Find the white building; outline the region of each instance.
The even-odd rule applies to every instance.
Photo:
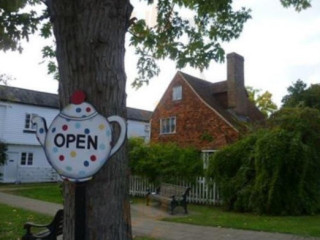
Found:
[[[0,182],[30,182],[57,181],[59,177],[49,164],[46,159],[45,153],[36,138],[34,126],[32,126],[31,121],[32,115],[36,114],[45,118],[49,126],[55,117],[59,112],[59,108],[58,95],[11,87],[4,86],[0,86],[0,141],[5,142],[8,146],[7,157],[7,161],[5,165],[0,167]],[[127,111],[128,137],[139,137],[143,138],[149,142],[149,122],[152,112],[138,109],[128,108]]]

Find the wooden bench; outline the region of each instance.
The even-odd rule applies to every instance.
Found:
[[[48,240],[56,240],[58,236],[62,234],[63,230],[63,216],[64,214],[62,209],[58,210],[53,220],[50,224],[44,225],[37,224],[29,222],[28,222],[24,224],[24,228],[27,232],[26,233],[22,238],[22,240],[35,240],[39,239]],[[41,231],[36,233],[32,233],[31,231],[31,227],[40,228],[45,228],[45,229]]]
[[[164,183],[163,183],[158,187],[156,192],[152,192],[148,191],[146,198],[146,202],[148,206],[151,199],[159,202],[167,207],[170,208],[170,213],[173,214],[173,210],[178,206],[182,206],[183,207],[186,214],[188,213],[187,208],[187,198],[189,194],[190,188],[188,187],[180,186]]]

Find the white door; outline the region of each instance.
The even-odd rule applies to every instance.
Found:
[[[16,182],[17,178],[18,169],[19,159],[20,154],[16,152],[8,152],[7,161],[5,168],[4,177],[4,181],[7,182]]]

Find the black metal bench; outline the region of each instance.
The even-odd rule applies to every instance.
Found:
[[[171,184],[163,183],[162,183],[156,192],[152,192],[148,191],[146,198],[147,198],[147,205],[149,205],[150,200],[154,200],[160,202],[160,204],[166,206],[164,207],[170,208],[170,213],[173,214],[173,210],[178,206],[182,206],[183,207],[186,214],[188,213],[187,206],[187,198],[189,194],[190,188],[188,187],[180,186]]]
[[[29,222],[28,222],[24,224],[24,228],[27,232],[26,233],[22,238],[22,240],[35,240],[39,239],[48,240],[56,240],[58,236],[62,234],[63,230],[63,216],[64,214],[62,209],[58,210],[53,220],[50,224],[44,225],[37,224]],[[40,228],[45,228],[45,229],[41,231],[36,233],[32,233],[31,231],[31,227]]]

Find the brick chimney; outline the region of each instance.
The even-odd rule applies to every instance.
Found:
[[[228,108],[234,110],[237,114],[244,115],[248,115],[248,99],[245,88],[244,83],[244,58],[240,55],[236,53],[229,53],[227,56],[227,76],[228,98]]]

